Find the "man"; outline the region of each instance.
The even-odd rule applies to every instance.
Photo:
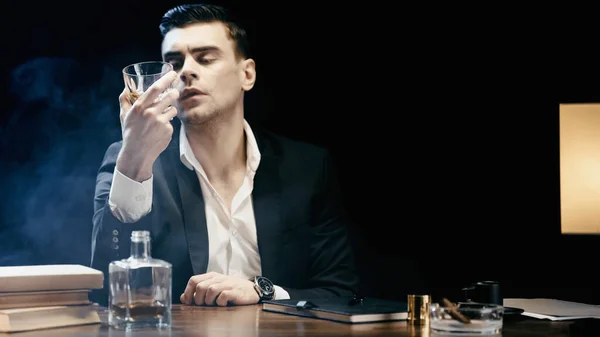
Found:
[[[315,146],[286,139],[265,131],[251,128],[244,117],[243,94],[252,89],[256,78],[255,61],[248,55],[248,44],[245,31],[230,20],[223,8],[211,5],[184,5],[169,10],[161,20],[163,59],[173,65],[174,70],[158,81],[131,106],[125,89],[120,97],[123,140],[110,146],[99,170],[95,196],[95,213],[93,217],[92,266],[107,273],[108,262],[129,257],[129,237],[133,230],[149,230],[152,235],[152,256],[173,263],[173,297],[188,305],[241,305],[258,303],[262,300],[350,295],[357,290],[357,280],[335,178],[327,152]],[[172,88],[161,99],[157,99],[171,84]],[[103,302],[105,292],[95,299]]]

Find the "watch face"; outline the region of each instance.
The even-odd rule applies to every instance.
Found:
[[[264,293],[268,294],[273,292],[275,290],[271,281],[263,277],[259,277],[257,280],[258,286],[262,289]]]

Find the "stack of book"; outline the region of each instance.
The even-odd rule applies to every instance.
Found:
[[[99,289],[103,287],[104,276],[102,272],[82,265],[68,264],[56,264],[54,265],[33,265],[0,267],[0,332],[13,332],[35,330],[89,324],[93,324],[101,322],[95,306],[89,299],[89,292],[93,289]]]

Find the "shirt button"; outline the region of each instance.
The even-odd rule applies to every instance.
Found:
[[[115,243],[114,245],[113,243],[113,248],[114,250],[118,250],[119,249],[119,245]]]
[[[136,201],[144,201],[146,197],[143,195],[137,195],[135,198]]]
[[[113,237],[112,241],[116,243],[118,243],[119,239],[117,237]]]
[[[116,229],[112,231],[112,233],[115,237],[116,236],[119,234],[118,229],[117,231]]]

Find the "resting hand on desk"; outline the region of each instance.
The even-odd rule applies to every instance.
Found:
[[[258,303],[260,298],[254,287],[254,285],[250,280],[240,277],[224,275],[216,272],[209,272],[209,273],[197,275],[191,277],[180,299],[183,304],[190,305],[194,304],[198,305],[219,306],[227,306],[228,304],[237,305],[248,305]]]

